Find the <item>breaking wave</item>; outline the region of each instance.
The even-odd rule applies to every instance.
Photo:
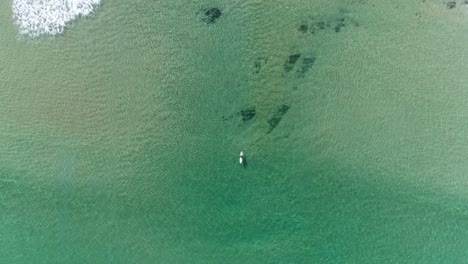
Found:
[[[78,18],[87,16],[93,13],[94,8],[98,6],[101,0],[13,0],[13,12],[15,21],[19,28],[19,32],[24,35],[35,37],[42,35],[56,35],[62,33],[68,23]]]

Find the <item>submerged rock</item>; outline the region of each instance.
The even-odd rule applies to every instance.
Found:
[[[338,13],[334,15],[329,17],[315,18],[311,18],[312,21],[308,24],[310,25],[307,30],[312,34],[318,33],[322,31],[327,31],[333,29],[336,33],[341,32],[342,28],[349,25],[358,26],[360,25],[350,16],[348,11],[340,9]]]
[[[287,105],[283,104],[283,106],[282,104],[278,110],[278,112],[282,117],[282,115],[286,114],[287,110],[288,111],[290,107]]]
[[[337,33],[341,31],[341,28],[346,26],[345,19],[346,18],[340,18],[337,23],[335,27],[334,28],[335,32]]]
[[[262,68],[268,61],[268,59],[267,58],[259,57],[255,60],[254,65],[254,69],[255,67],[254,73],[258,74]]]
[[[281,117],[272,117],[272,118],[268,120],[268,122],[270,126],[270,128],[268,132],[269,133],[278,125],[281,120]]]
[[[301,26],[300,24],[298,31],[300,31],[302,33],[306,33],[308,29],[308,25],[306,24],[302,24]]]
[[[304,57],[302,61],[302,63],[301,68],[297,70],[298,76],[299,77],[304,77],[305,75],[308,71],[313,65],[315,63],[316,59],[315,57]]]
[[[269,133],[279,124],[283,117],[283,115],[285,115],[290,108],[288,105],[282,104],[284,105],[281,105],[271,118],[267,121],[270,127],[267,133]]]
[[[316,24],[318,28],[322,30],[325,29],[326,25],[326,23],[322,21],[318,22]]]
[[[305,57],[303,60],[303,65],[309,67],[311,67],[314,63],[316,59],[315,57]]]
[[[310,29],[310,31],[313,35],[314,34],[319,31],[324,30],[331,27],[329,26],[331,26],[329,22],[325,21],[320,21],[313,23]]]
[[[287,72],[291,71],[294,67],[295,64],[299,59],[301,55],[300,53],[298,53],[290,55],[284,65],[284,70]]]
[[[216,22],[216,21],[222,14],[221,10],[219,8],[213,7],[214,8],[205,9],[204,12],[205,17],[202,19],[208,24],[210,24]]]
[[[448,9],[452,9],[456,7],[456,1],[450,1],[446,3],[446,5]]]
[[[291,55],[288,57],[288,59],[287,63],[291,64],[295,64],[297,62],[301,55],[302,54],[299,53]]]
[[[250,109],[241,110],[240,113],[241,116],[243,121],[248,121],[254,118],[256,114],[256,112],[255,108],[248,108]]]
[[[229,115],[231,116],[223,116],[221,117],[223,121],[225,121],[229,120],[233,118],[233,115]]]

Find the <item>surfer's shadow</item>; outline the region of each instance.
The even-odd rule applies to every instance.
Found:
[[[243,159],[242,166],[245,168],[247,168],[248,164],[248,160],[246,156],[244,156]]]

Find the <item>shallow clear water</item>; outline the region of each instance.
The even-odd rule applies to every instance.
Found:
[[[1,263],[461,263],[467,258],[466,247],[468,234],[467,177],[468,127],[466,53],[468,18],[463,4],[451,9],[436,1],[286,1],[126,1],[104,1],[92,16],[71,22],[60,36],[32,38],[20,35],[14,23],[11,2],[0,2],[0,104],[0,257]],[[214,6],[223,13],[211,23],[204,13]],[[255,117],[242,121],[241,111],[255,109]],[[238,152],[244,150],[248,166],[238,165]]]

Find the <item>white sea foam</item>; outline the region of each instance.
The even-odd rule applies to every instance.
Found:
[[[88,16],[93,13],[93,10],[99,5],[101,0],[13,0],[13,12],[15,21],[19,28],[19,32],[22,34],[34,37],[42,35],[55,35],[63,32],[67,24],[80,17]]]

